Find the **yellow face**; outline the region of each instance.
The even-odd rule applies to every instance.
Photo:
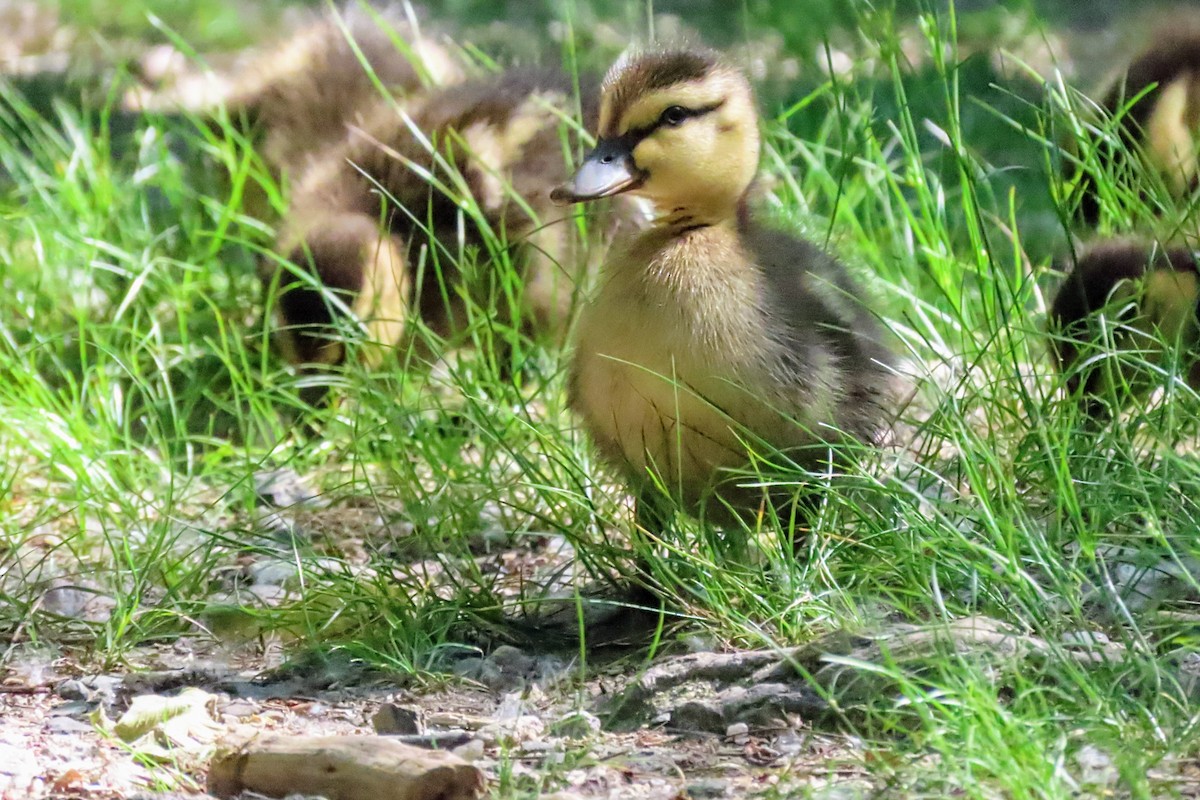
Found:
[[[685,53],[665,56],[650,56],[617,65],[606,80],[601,100],[598,144],[571,181],[553,193],[557,201],[580,202],[627,192],[650,199],[664,215],[687,216],[701,221],[731,216],[757,171],[760,143],[753,94],[747,81],[737,70]]]
[[[684,83],[651,92],[629,104],[619,119],[605,125],[604,115],[612,113],[607,102],[602,107],[601,130],[613,129],[618,137],[629,137],[633,163],[644,178],[634,192],[655,202],[662,210],[669,211],[678,206],[727,206],[735,204],[749,186],[758,167],[759,139],[756,113],[749,87],[740,75],[723,69],[701,80]]]

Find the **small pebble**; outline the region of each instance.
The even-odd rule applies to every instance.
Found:
[[[431,728],[462,728],[468,730],[477,730],[491,723],[492,719],[483,717],[476,717],[450,712],[435,712],[426,716],[426,725]]]
[[[257,713],[258,709],[254,704],[241,700],[233,700],[223,704],[219,708],[219,712],[224,715],[237,719],[250,717]]]
[[[571,739],[583,739],[591,736],[599,732],[601,728],[601,723],[598,717],[585,711],[576,711],[552,723],[549,728],[551,735]]]
[[[112,598],[86,588],[65,585],[48,589],[41,597],[41,609],[48,613],[63,617],[80,619],[90,622],[103,622],[108,618],[116,603]]]
[[[749,740],[749,726],[743,722],[738,722],[729,725],[725,732],[726,738],[736,745],[745,745]]]
[[[296,506],[322,506],[320,494],[307,485],[304,479],[294,470],[285,468],[259,472],[254,475],[255,490],[260,500],[278,508],[290,508]]]
[[[452,749],[451,752],[469,763],[476,761],[483,756],[485,747],[484,743],[481,739],[475,738],[464,744]]]
[[[773,747],[785,756],[795,756],[805,751],[807,744],[807,737],[794,730],[786,730],[779,735],[773,742]]]
[[[248,575],[253,585],[263,586],[282,586],[291,581],[298,580],[296,563],[286,559],[265,557],[249,566]]]
[[[393,735],[397,734],[416,735],[423,733],[419,709],[388,703],[380,707],[371,720],[372,725],[376,733],[382,735]]]
[[[90,700],[91,691],[85,687],[82,681],[77,679],[69,679],[60,683],[55,689],[57,696],[66,700]]]
[[[1075,755],[1075,760],[1080,769],[1080,783],[1086,786],[1097,786],[1106,787],[1115,784],[1119,778],[1118,772],[1109,755],[1093,745],[1085,744]]]
[[[544,731],[544,723],[538,716],[526,715],[513,719],[507,719],[499,720],[483,728],[479,732],[482,738],[498,742],[504,742],[513,744],[527,742],[541,735]]]
[[[536,660],[517,647],[505,645],[496,648],[489,658],[502,670],[514,673],[527,673],[532,671],[536,664]]]
[[[670,727],[676,730],[693,733],[702,732],[719,733],[726,729],[726,720],[721,708],[715,703],[698,700],[683,702],[671,711],[670,720]]]
[[[57,734],[76,734],[87,733],[89,734],[94,732],[94,726],[87,722],[67,716],[57,716],[48,718],[45,724],[45,729],[48,733]]]
[[[696,800],[701,800],[705,798],[719,798],[729,796],[729,782],[719,779],[700,779],[687,784],[686,792],[687,796]]]
[[[92,702],[81,700],[64,702],[52,708],[47,712],[47,716],[52,717],[66,717],[83,718],[92,712],[93,706]]]

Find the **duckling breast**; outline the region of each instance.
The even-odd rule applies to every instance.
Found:
[[[655,471],[689,506],[699,502],[724,473],[747,464],[749,450],[791,449],[810,445],[821,436],[813,432],[812,420],[833,418],[834,389],[821,353],[810,353],[810,370],[803,381],[781,380],[779,343],[772,333],[766,283],[736,235],[714,226],[679,237],[654,229],[609,258],[595,301],[581,315],[571,383],[571,404],[581,415],[601,455],[638,483]]]

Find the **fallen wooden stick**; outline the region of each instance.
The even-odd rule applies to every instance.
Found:
[[[331,800],[475,800],[483,790],[485,781],[481,771],[453,754],[409,746],[382,736],[332,736],[316,737],[272,735],[219,750],[210,762],[207,791],[218,797],[229,798],[248,791],[279,798],[292,794],[322,795]]]

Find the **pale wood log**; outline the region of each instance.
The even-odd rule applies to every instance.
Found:
[[[230,798],[248,790],[272,797],[300,794],[322,795],[330,800],[475,800],[483,790],[485,781],[481,771],[453,754],[416,748],[381,736],[299,736],[271,735],[219,750],[210,763],[208,791],[217,797]]]

